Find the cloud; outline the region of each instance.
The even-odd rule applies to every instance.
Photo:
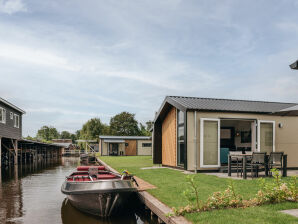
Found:
[[[79,70],[79,66],[75,65],[69,63],[67,59],[54,54],[51,52],[41,49],[36,49],[28,47],[5,43],[0,43],[0,57],[11,60],[13,60],[26,63],[30,63],[43,66],[47,66],[53,68],[59,68],[71,71],[75,71]]]
[[[66,110],[61,108],[56,108],[53,107],[49,108],[31,108],[26,110],[27,113],[51,113],[55,114],[70,115],[83,116],[87,116],[91,118],[92,117],[112,117],[113,115],[98,113],[90,112],[86,112],[70,110]]]
[[[26,6],[23,2],[22,0],[0,0],[0,12],[8,14],[12,14],[20,12],[25,12],[27,11],[27,7]]]
[[[6,10],[8,2],[20,2],[22,6],[19,11],[27,10],[25,3],[30,7],[30,13],[21,13],[14,17],[0,14],[0,95],[6,98],[27,111],[24,117],[24,134],[33,132],[43,124],[56,126],[62,129],[75,130],[81,128],[81,124],[95,116],[100,116],[104,122],[108,123],[110,116],[123,111],[135,113],[139,121],[143,122],[153,118],[165,95],[171,95],[277,100],[284,101],[294,99],[297,94],[295,84],[297,80],[288,66],[297,56],[297,7],[285,1],[278,1],[268,6],[267,2],[257,1],[242,2],[231,0],[218,1],[214,0],[191,1],[169,0],[165,1],[141,0],[137,2],[123,1],[91,1],[83,2],[78,0],[68,1],[49,0],[37,1],[6,1],[0,0],[1,12],[10,13],[18,11]]]

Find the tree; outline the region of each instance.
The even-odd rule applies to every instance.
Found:
[[[76,139],[80,139],[80,134],[81,130],[77,130],[75,133],[75,137]]]
[[[103,134],[105,129],[105,125],[101,123],[100,119],[98,118],[92,118],[92,119],[87,121],[83,126],[80,132],[80,138],[82,139],[89,140],[93,140],[97,139],[99,135]]]
[[[25,139],[29,140],[36,141],[36,137],[31,137],[29,134],[28,136],[23,139]]]
[[[146,126],[141,123],[140,124],[140,129],[141,135],[146,136],[151,136],[151,132],[150,131],[153,126],[153,122],[151,121],[147,121],[146,124]]]
[[[147,131],[150,131],[152,128],[154,123],[152,122],[154,121],[150,121],[150,120],[146,122],[146,124],[147,128],[146,126]]]
[[[140,130],[138,126],[138,122],[135,119],[135,114],[132,114],[128,112],[123,112],[119,114],[118,114],[111,118],[110,123],[110,133],[114,135],[125,136],[137,136],[141,134]]]
[[[72,143],[76,143],[74,142],[78,139],[77,138],[76,134],[71,134],[70,139],[72,139]]]
[[[71,135],[72,135],[70,132],[66,131],[62,131],[60,135],[60,138],[63,139],[71,139]]]
[[[150,136],[150,132],[148,131],[147,130],[145,126],[145,124],[144,126],[141,122],[140,125],[140,132],[141,134],[139,135],[146,136]]]
[[[44,126],[40,128],[37,133],[37,138],[38,140],[47,141],[52,141],[50,140],[55,139],[59,138],[59,133],[56,128],[49,126],[51,127],[47,126]]]
[[[105,124],[103,124],[103,130],[102,134],[105,135],[110,135],[110,126]]]

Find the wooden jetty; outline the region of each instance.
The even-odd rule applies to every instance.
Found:
[[[31,163],[45,161],[56,162],[62,155],[62,147],[56,144],[50,144],[34,141],[22,139],[21,140],[17,140],[0,137],[1,166],[21,165],[25,165]]]

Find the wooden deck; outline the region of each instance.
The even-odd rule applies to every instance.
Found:
[[[147,182],[140,178],[135,176],[136,177],[134,177],[137,182],[139,186],[137,187],[139,192],[144,191],[151,189],[155,189],[157,187]]]

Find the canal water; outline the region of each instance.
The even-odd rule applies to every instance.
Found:
[[[153,224],[157,223],[157,219],[151,219],[150,214],[141,209],[137,212],[132,212],[120,217],[114,217],[107,219],[103,219],[85,214],[72,207],[60,190],[62,184],[66,176],[79,165],[79,159],[71,157],[64,157],[59,162],[54,164],[50,162],[35,164],[36,165],[18,167],[18,169],[8,168],[2,168],[0,179],[0,223],[48,224],[57,224],[61,223],[66,224],[75,224],[79,223],[90,224]]]

